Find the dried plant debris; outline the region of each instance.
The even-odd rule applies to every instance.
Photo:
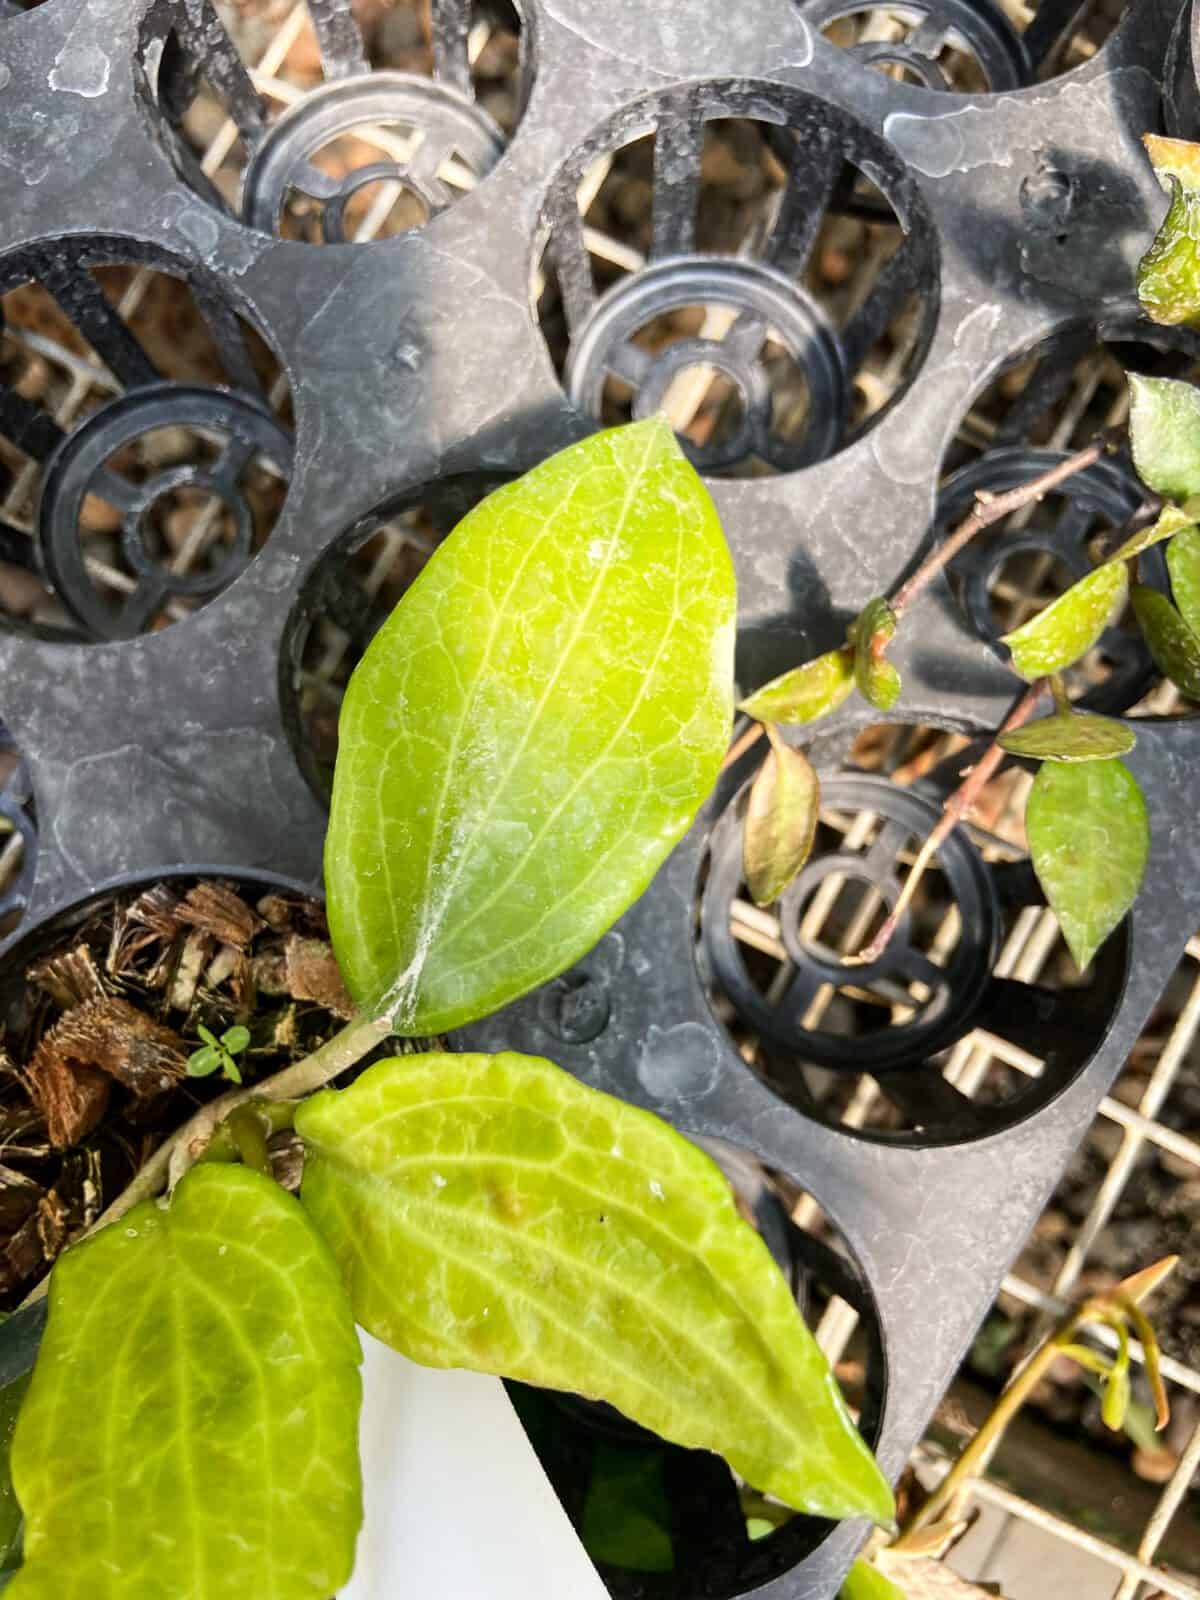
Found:
[[[0,988],[0,1309],[10,1309],[24,1297],[66,1245],[92,1223],[164,1137],[225,1085],[220,1078],[190,1078],[186,1066],[202,1025],[219,1035],[235,1024],[249,1028],[252,1040],[239,1062],[249,1085],[308,1053],[337,1031],[350,1011],[319,901],[278,892],[259,897],[230,882],[181,879],[114,897],[59,927],[23,969],[9,972]],[[271,1155],[285,1181],[299,1182],[299,1150],[294,1140],[282,1133],[272,1143]]]

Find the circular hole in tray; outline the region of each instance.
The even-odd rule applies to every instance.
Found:
[[[877,932],[887,905],[894,905],[916,852],[937,821],[943,800],[984,746],[936,729],[881,723],[861,732],[841,770],[821,773],[822,809],[814,850],[796,881],[768,908],[754,906],[742,876],[742,830],[748,787],[762,754],[745,756],[734,774],[745,781],[730,795],[713,829],[698,883],[697,959],[714,1013],[748,1067],[792,1105],[824,1121],[875,1136],[924,1145],[967,1141],[1012,1125],[1051,1100],[1076,1077],[1106,1034],[1122,995],[1128,944],[1123,927],[1104,945],[1085,975],[1076,971],[1024,854],[1023,817],[1030,774],[1012,762],[985,788],[971,830],[957,829],[941,847],[886,952],[868,964],[846,964]]]
[[[1005,91],[1040,83],[1087,64],[1112,34],[1122,14],[1121,5],[1096,3],[1080,7],[1056,7],[1048,0],[1039,5],[1001,5],[992,0],[908,0],[895,4],[874,4],[869,0],[796,0],[799,13],[830,42],[849,53],[864,66],[903,83],[941,93],[974,94]]]
[[[484,496],[506,479],[501,475],[469,474],[440,480],[402,494],[357,523],[336,541],[311,571],[292,612],[284,642],[280,686],[286,724],[300,766],[318,798],[327,803],[337,749],[337,719],[349,676],[376,632],[425,565],[436,546]]]
[[[128,638],[167,626],[214,598],[248,565],[271,533],[286,497],[291,465],[290,393],[281,366],[262,338],[210,279],[155,251],[109,239],[83,239],[13,252],[0,267],[0,610],[13,626],[54,639],[87,642]]]
[[[709,475],[755,476],[794,470],[834,455],[872,426],[912,381],[925,351],[937,302],[937,243],[913,183],[891,148],[837,107],[783,87],[704,83],[647,98],[578,149],[557,176],[543,211],[530,294],[548,350],[570,399],[600,424],[612,425],[661,411],[668,416],[693,464]]]
[[[717,1455],[668,1444],[606,1405],[509,1382],[507,1388],[549,1478],[614,1600],[722,1600],[747,1593],[787,1573],[816,1549],[834,1525],[795,1513],[746,1487]],[[863,1275],[836,1228],[812,1198],[784,1176],[769,1171],[741,1148],[721,1141],[698,1140],[721,1166],[736,1192],[741,1213],[758,1228],[792,1286],[799,1307],[830,1358],[869,1444],[876,1444],[887,1390],[879,1320]]]
[[[946,536],[973,508],[977,491],[1004,492],[1036,477],[1092,441],[1101,430],[1122,425],[1128,417],[1127,369],[1150,375],[1194,379],[1200,372],[1200,337],[1187,330],[1155,327],[1133,315],[1072,325],[1004,366],[979,394],[960,423],[945,459],[945,470],[934,527],[936,538]],[[947,569],[952,588],[975,631],[1005,657],[999,636],[1020,624],[1082,576],[1120,542],[1122,528],[1144,503],[1146,493],[1123,450],[1065,481],[1058,490],[981,532]],[[1172,711],[1178,705],[1178,692],[1160,680],[1127,607],[1092,650],[1066,675],[1070,694],[1090,709],[1108,713]],[[1165,590],[1168,576],[1161,546],[1141,557],[1140,580]]]
[[[143,29],[140,57],[145,91],[158,108],[156,122],[182,178],[204,198],[266,232],[309,243],[368,242],[416,228],[476,187],[498,161],[523,112],[531,85],[527,31],[513,0],[472,0],[431,8],[429,0],[375,3],[349,8],[233,8],[222,12],[224,30],[199,34],[173,17],[151,10]]]

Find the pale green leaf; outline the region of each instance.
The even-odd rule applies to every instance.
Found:
[[[732,564],[711,499],[665,423],[656,419],[592,436],[487,497],[440,547],[370,646],[352,678],[343,706],[325,863],[330,923],[340,966],[354,998],[407,1033],[436,1034],[490,1012],[564,969],[586,951],[642,891],[705,800],[726,752],[731,718],[735,588]]]
[[[1125,754],[1134,748],[1137,737],[1127,725],[1113,719],[1089,713],[1058,712],[1001,735],[996,742],[1010,754],[1029,759],[1069,762],[1084,762],[1108,759]]]
[[[1194,530],[1196,516],[1185,507],[1169,504],[1164,506],[1154,523],[1133,534],[1114,551],[1110,559],[1114,561],[1129,561],[1160,542],[1173,538],[1186,530]]]
[[[777,677],[741,703],[739,709],[748,716],[764,723],[803,724],[816,720],[836,710],[847,698],[855,686],[854,651],[842,648],[824,654]]]
[[[863,1559],[855,1562],[847,1575],[840,1593],[840,1600],[906,1600],[904,1593],[872,1564]]]
[[[1037,772],[1026,808],[1026,831],[1035,872],[1078,967],[1083,970],[1135,900],[1142,881],[1149,849],[1149,824],[1146,804],[1135,778],[1120,760],[1069,764],[1047,762]]]
[[[1183,141],[1148,134],[1143,140],[1158,177],[1171,191],[1171,205],[1155,238],[1139,265],[1137,276],[1138,295],[1143,307],[1154,320],[1166,324],[1193,324],[1200,315],[1200,171],[1200,147]]]
[[[1132,591],[1132,601],[1135,613],[1147,646],[1159,670],[1189,698],[1200,699],[1200,637],[1188,625],[1166,596],[1149,586],[1135,585]]]
[[[820,801],[818,776],[803,752],[789,747],[771,727],[772,745],[752,785],[744,823],[743,850],[745,879],[756,905],[771,905],[794,879],[809,857],[816,831]]]
[[[1002,639],[1011,651],[1013,668],[1028,681],[1062,671],[1075,663],[1096,643],[1124,601],[1128,590],[1128,571],[1123,562],[1110,560],[1079,580],[1042,611]]]
[[[251,1037],[250,1031],[245,1025],[235,1025],[226,1030],[222,1037],[222,1043],[228,1051],[235,1054],[245,1050],[249,1044]]]
[[[270,1180],[243,1167],[195,1167],[178,1186],[168,1211],[148,1202],[58,1260],[51,1280],[49,1321],[12,1448],[13,1481],[25,1515],[24,1562],[5,1600],[327,1600],[350,1576],[362,1510],[356,1435],[360,1396],[358,1341],[336,1266],[297,1202]]]
[[[667,1440],[720,1453],[747,1482],[801,1510],[832,1517],[866,1514],[885,1524],[894,1514],[890,1490],[845,1409],[829,1369],[766,1245],[740,1216],[726,1179],[711,1160],[658,1118],[583,1085],[548,1061],[519,1055],[431,1054],[372,1066],[349,1090],[324,1092],[299,1107],[295,1123],[307,1146],[302,1198],[340,1260],[360,1324],[413,1359],[434,1366],[464,1366],[605,1400]]]
[[[1200,528],[1190,527],[1174,538],[1167,549],[1166,558],[1175,603],[1184,621],[1194,633],[1200,635]]]
[[[1184,500],[1200,492],[1200,390],[1195,385],[1176,379],[1144,377],[1132,374],[1128,378],[1130,393],[1130,438],[1135,468],[1149,488],[1171,500]]]
[[[874,708],[885,711],[890,710],[899,698],[902,686],[898,671],[886,658],[884,650],[896,632],[897,618],[889,602],[880,596],[869,602],[850,629],[849,635],[855,647],[855,678],[860,693]]]

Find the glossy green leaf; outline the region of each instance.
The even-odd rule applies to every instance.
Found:
[[[1128,726],[1113,719],[1088,713],[1060,712],[999,736],[997,742],[1006,752],[1023,758],[1064,762],[1083,762],[1109,759],[1128,753],[1136,744],[1136,736]]]
[[[1130,438],[1135,467],[1148,487],[1171,500],[1184,500],[1200,492],[1200,390],[1195,385],[1176,379],[1144,377],[1132,374],[1128,378],[1130,393]]]
[[[1002,639],[1011,651],[1013,668],[1028,681],[1062,671],[1075,663],[1096,643],[1128,594],[1128,573],[1123,561],[1108,561],[1078,581],[1042,611]]]
[[[828,652],[774,679],[740,704],[739,709],[748,716],[764,723],[804,724],[830,714],[844,702],[855,686],[854,652],[843,648]]]
[[[1200,146],[1149,134],[1143,140],[1157,174],[1172,193],[1168,213],[1150,247],[1139,264],[1137,279],[1138,294],[1144,308],[1153,319],[1163,324],[1194,324],[1200,312]]]
[[[709,1157],[647,1112],[588,1088],[548,1061],[514,1054],[490,1057],[463,1053],[416,1056],[372,1066],[349,1090],[324,1092],[299,1107],[295,1123],[307,1146],[302,1198],[342,1265],[360,1324],[413,1359],[434,1366],[463,1366],[606,1400],[668,1441],[721,1453],[747,1482],[799,1509],[834,1518],[865,1513],[886,1524],[894,1512],[889,1488],[847,1413],[835,1381],[764,1242],[741,1218],[727,1181]]]
[[[1142,881],[1149,849],[1149,822],[1145,801],[1134,776],[1120,760],[1069,764],[1046,762],[1033,782],[1026,810],[1026,830],[1034,869],[1078,967],[1083,970],[1135,900]]]
[[[1183,507],[1169,504],[1164,507],[1154,523],[1133,534],[1114,551],[1110,559],[1116,561],[1128,561],[1155,545],[1194,527],[1196,516]]]
[[[904,1592],[868,1562],[861,1560],[855,1562],[847,1576],[840,1592],[840,1600],[905,1600]]]
[[[1200,636],[1191,629],[1168,599],[1157,590],[1147,586],[1135,585],[1132,592],[1133,607],[1146,644],[1159,670],[1189,698],[1200,699]]]
[[[148,1202],[59,1259],[52,1276],[49,1321],[12,1448],[13,1481],[26,1518],[23,1564],[5,1600],[327,1600],[350,1576],[362,1510],[357,1445],[360,1348],[336,1264],[297,1202],[270,1180],[241,1166],[197,1166],[180,1182],[168,1211]]]
[[[874,708],[885,711],[890,710],[899,698],[902,686],[898,671],[886,658],[883,652],[895,634],[897,625],[896,615],[886,598],[878,597],[869,602],[850,629],[849,635],[855,647],[855,680],[860,693]]]
[[[727,748],[731,717],[735,590],[732,564],[710,496],[661,419],[593,435],[486,498],[442,544],[371,644],[352,678],[343,706],[325,863],[330,923],[340,966],[354,999],[407,1033],[436,1034],[490,1012],[559,972],[584,953],[642,891],[709,793]]]
[[[1200,528],[1190,527],[1176,536],[1167,548],[1166,559],[1175,603],[1184,621],[1195,634],[1200,635]]]
[[[599,1443],[596,1447],[579,1536],[592,1560],[633,1571],[662,1572],[674,1570],[675,1562],[670,1526],[671,1516],[665,1481],[665,1454],[664,1450],[630,1448]]]
[[[816,832],[820,802],[820,788],[817,774],[805,755],[787,744],[769,727],[772,745],[752,785],[744,823],[743,854],[745,880],[756,905],[771,905],[798,874],[809,857]]]

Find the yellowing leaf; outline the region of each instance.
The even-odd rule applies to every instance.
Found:
[[[1123,562],[1110,560],[1074,584],[1036,616],[1002,639],[1011,651],[1014,670],[1028,680],[1060,672],[1078,661],[1098,640],[1124,600],[1128,589],[1127,570]]]
[[[772,904],[797,875],[810,855],[817,825],[820,800],[819,778],[804,753],[791,747],[768,725],[772,746],[752,785],[744,826],[743,849],[745,878],[755,904],[762,906]]]
[[[1008,753],[1024,758],[1065,762],[1082,762],[1108,759],[1128,753],[1135,746],[1135,735],[1127,725],[1110,718],[1086,713],[1060,712],[998,736],[997,742]]]
[[[840,1592],[839,1600],[906,1600],[904,1593],[872,1564],[863,1559],[855,1562],[847,1576]]]
[[[1176,536],[1168,546],[1166,558],[1174,601],[1184,621],[1193,632],[1200,635],[1200,528],[1190,527]]]
[[[48,1324],[12,1447],[13,1482],[26,1517],[24,1561],[5,1600],[58,1600],[84,1595],[104,1600],[325,1600],[350,1577],[361,1514],[357,1429],[360,1392],[358,1339],[334,1261],[297,1202],[266,1177],[237,1165],[195,1167],[180,1183],[168,1211],[148,1202],[62,1257],[53,1270]]]
[[[442,544],[370,646],[352,678],[344,703],[325,860],[330,922],[340,967],[355,1000],[406,1033],[437,1034],[494,1010],[562,970],[586,951],[642,891],[708,795],[726,750],[731,718],[735,587],[732,565],[712,501],[664,422],[655,420],[591,436],[486,498]]]
[[[802,724],[816,720],[836,710],[854,689],[854,652],[844,648],[828,652],[772,680],[740,704],[739,709],[751,718],[764,723]]]
[[[1197,518],[1184,507],[1169,504],[1165,506],[1153,524],[1133,534],[1119,546],[1110,558],[1114,561],[1128,561],[1160,542],[1172,538],[1185,530],[1193,530]]]
[[[893,1515],[893,1496],[848,1415],[832,1375],[766,1245],[740,1217],[726,1179],[708,1157],[652,1115],[588,1088],[548,1061],[519,1055],[431,1054],[376,1065],[344,1092],[325,1091],[300,1107],[295,1121],[307,1147],[302,1199],[340,1261],[359,1322],[377,1337],[426,1365],[467,1367],[605,1400],[669,1441],[719,1452],[748,1483],[798,1509],[833,1518],[864,1514],[886,1524]]]
[[[1188,625],[1169,600],[1157,590],[1147,586],[1135,585],[1132,592],[1132,603],[1147,646],[1159,670],[1189,698],[1200,699],[1200,638]]]
[[[1138,293],[1143,307],[1154,320],[1166,324],[1187,324],[1195,322],[1200,312],[1200,260],[1197,255],[1197,242],[1200,238],[1200,146],[1148,134],[1143,140],[1155,170],[1171,191],[1171,203],[1166,216],[1152,244],[1140,262],[1137,275]]]
[[[1083,970],[1135,900],[1142,881],[1149,849],[1149,824],[1146,804],[1134,776],[1120,760],[1069,764],[1047,762],[1038,770],[1026,809],[1026,830],[1034,869],[1078,967]]]
[[[897,625],[896,615],[888,601],[880,596],[870,601],[853,624],[849,635],[855,646],[855,678],[860,693],[874,708],[885,711],[890,710],[899,698],[902,686],[898,671],[884,654],[887,643],[894,637]]]
[[[1132,374],[1128,378],[1130,393],[1130,439],[1135,468],[1148,487],[1171,500],[1184,500],[1200,492],[1200,389],[1189,383],[1173,379],[1144,377]]]

